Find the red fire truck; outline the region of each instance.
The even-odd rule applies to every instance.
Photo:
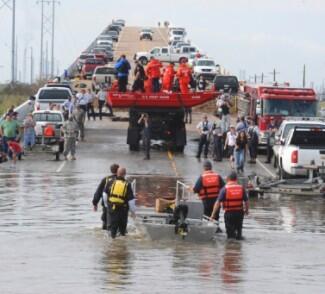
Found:
[[[260,131],[260,145],[265,145],[267,141],[267,135],[266,131],[270,122],[271,117],[273,116],[278,126],[280,125],[283,119],[288,116],[303,117],[315,117],[317,113],[317,100],[315,91],[313,89],[284,87],[260,85],[246,85],[238,100],[238,111],[240,115],[250,116],[252,118],[256,120]]]

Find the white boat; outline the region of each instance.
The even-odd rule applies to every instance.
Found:
[[[137,217],[135,222],[137,229],[141,231],[142,234],[151,240],[179,240],[191,242],[209,242],[214,241],[218,227],[218,223],[209,221],[207,217],[203,215],[203,207],[202,202],[191,194],[187,189],[185,184],[179,181],[177,181],[176,187],[175,210],[179,207],[178,211],[180,211],[179,215],[175,217],[175,213],[156,212],[154,208],[137,207]],[[184,207],[187,212],[188,213],[184,213]]]

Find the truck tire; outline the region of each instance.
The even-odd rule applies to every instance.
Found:
[[[143,65],[147,65],[148,61],[149,60],[145,57],[141,57],[140,59],[139,57],[139,62]]]
[[[280,161],[278,165],[279,165],[278,169],[279,173],[279,178],[282,179],[290,179],[291,177],[291,175],[284,171],[286,170],[283,169],[282,160],[281,158]]]

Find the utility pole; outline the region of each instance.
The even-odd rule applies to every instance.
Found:
[[[265,83],[264,82],[264,73],[262,71],[261,78],[261,84]]]
[[[34,78],[34,64],[33,49],[34,48],[30,47],[30,84],[33,84]]]
[[[280,74],[280,72],[277,72],[275,68],[274,69],[272,72],[269,73],[273,75],[273,82],[275,83],[277,81],[276,76],[278,74]]]
[[[23,61],[23,75],[22,82],[26,83],[27,81],[27,47],[24,48]]]
[[[16,83],[17,79],[18,75],[17,76],[18,70],[18,42],[16,38],[15,58],[15,62],[14,65],[15,63],[14,72],[14,80]]]
[[[15,28],[16,8],[16,0],[0,0],[0,4],[2,4],[0,7],[1,10],[4,7],[6,7],[12,10],[12,30],[11,55],[11,83],[14,83],[15,81],[15,47],[16,49],[15,40],[16,42]],[[9,2],[12,2],[12,6],[9,5]]]
[[[46,41],[46,45],[45,56],[45,78],[48,79],[49,75],[49,66],[48,51],[48,41]]]
[[[44,57],[44,42],[46,38],[50,36],[51,42],[51,76],[55,75],[54,74],[54,64],[55,32],[55,12],[56,4],[59,4],[59,1],[55,0],[40,0],[36,3],[41,3],[41,28],[40,61],[40,78],[42,79],[44,76],[44,72],[47,68],[49,69],[49,65],[46,65],[46,61]],[[48,69],[47,78],[49,75],[49,71]],[[47,4],[47,6],[44,5]],[[50,6],[51,3],[51,8]]]
[[[304,63],[303,68],[303,88],[305,88],[306,84],[306,66]]]

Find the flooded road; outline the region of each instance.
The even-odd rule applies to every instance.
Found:
[[[95,189],[110,164],[120,157],[120,162],[129,163],[129,172],[138,180],[138,191],[144,205],[153,205],[153,198],[161,193],[168,196],[174,193],[176,178],[165,154],[154,153],[152,157],[161,164],[153,166],[149,163],[139,165],[135,158],[133,164],[128,150],[117,150],[122,156],[112,155],[103,161],[98,154],[89,154],[89,145],[84,149],[80,147],[77,162],[68,162],[60,172],[55,172],[62,163],[41,162],[38,171],[32,169],[28,158],[13,170],[2,164],[0,172],[0,294],[76,293],[217,293],[325,293],[325,198],[285,197],[271,196],[264,199],[252,199],[250,216],[244,221],[244,242],[227,241],[224,234],[219,234],[215,243],[193,244],[178,242],[151,242],[138,235],[134,224],[130,223],[129,236],[112,241],[100,228],[100,212],[92,212],[91,200]],[[196,163],[191,154],[175,156],[176,165],[185,181],[192,183],[200,171],[201,163]],[[140,176],[157,172],[166,176]],[[221,226],[224,230],[223,220]]]

